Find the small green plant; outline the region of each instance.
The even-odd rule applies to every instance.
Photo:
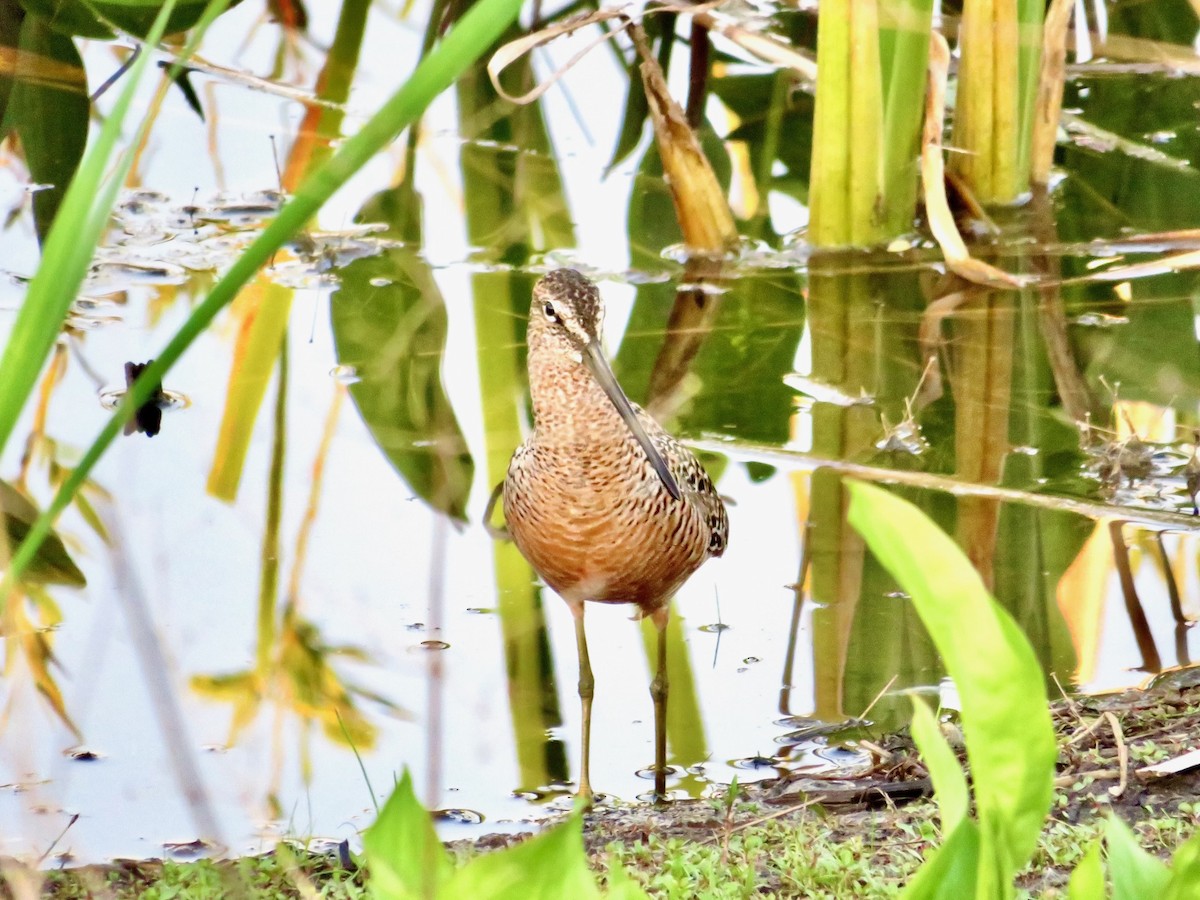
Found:
[[[912,599],[960,693],[963,733],[972,777],[976,817],[969,817],[971,788],[928,707],[915,701],[912,734],[929,770],[941,814],[943,841],[930,855],[903,892],[906,898],[1006,898],[1014,896],[1013,876],[1030,860],[1051,803],[1056,750],[1043,677],[1031,645],[1008,613],[990,595],[962,550],[915,506],[879,488],[852,482],[849,521],[863,536],[871,550]],[[1177,848],[1172,869],[1140,847],[1129,827],[1112,817],[1104,829],[1108,873],[1114,899],[1200,897],[1200,834]],[[1074,900],[1104,900],[1105,865],[1097,842],[1093,843],[1071,877],[1069,895]]]
[[[407,900],[413,898],[448,900],[532,900],[558,898],[608,898],[612,900],[636,900],[647,896],[619,865],[609,869],[607,890],[602,892],[589,868],[582,841],[582,812],[577,808],[565,822],[515,846],[475,858],[456,870],[438,838],[429,816],[414,795],[411,778],[407,770],[364,838],[372,895],[381,900]]]

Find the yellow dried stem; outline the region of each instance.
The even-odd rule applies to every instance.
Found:
[[[1071,15],[1074,5],[1073,0],[1052,0],[1045,18],[1043,47],[1032,136],[1031,175],[1033,183],[1041,185],[1047,184],[1055,150],[1065,81],[1066,46]]]
[[[690,250],[716,254],[724,253],[734,245],[738,236],[728,201],[682,110],[670,95],[661,68],[650,53],[644,33],[640,27],[632,26],[630,32],[642,61],[640,69],[662,162],[665,179],[670,189],[685,244]]]
[[[944,106],[950,56],[949,47],[941,33],[932,32],[930,45],[925,125],[922,139],[921,170],[927,219],[931,232],[941,247],[948,269],[971,282],[992,286],[1014,287],[1025,283],[1026,279],[1009,274],[980,260],[971,257],[957,228],[947,200],[941,140],[944,124]]]

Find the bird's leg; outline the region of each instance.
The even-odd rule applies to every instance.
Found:
[[[667,651],[666,629],[669,613],[665,605],[652,612],[652,620],[657,632],[657,672],[650,686],[650,693],[653,701],[655,718],[655,788],[654,793],[656,802],[662,802],[666,797],[666,715],[668,691],[668,677],[666,661]]]
[[[579,669],[578,691],[581,703],[582,724],[581,729],[581,740],[582,752],[579,783],[577,796],[590,803],[593,797],[589,774],[591,719],[594,690],[594,680],[588,652],[584,622],[584,601],[575,601],[570,604],[575,622]]]

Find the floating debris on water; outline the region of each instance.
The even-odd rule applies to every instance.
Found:
[[[843,407],[869,406],[874,404],[875,398],[863,392],[856,396],[844,392],[839,388],[815,378],[797,373],[791,373],[783,376],[783,383],[814,401],[828,403]]]
[[[149,398],[139,407],[134,416],[125,424],[124,435],[141,432],[152,438],[160,432],[163,411],[187,408],[191,401],[183,394],[174,391],[164,390],[161,383],[156,384]],[[126,388],[103,391],[98,395],[101,405],[108,410],[115,409],[144,369],[155,360],[142,364],[130,362],[125,363]]]
[[[190,861],[210,857],[216,849],[214,845],[201,839],[179,842],[164,842],[162,845],[165,856],[178,861]]]
[[[465,825],[479,825],[486,819],[481,813],[473,810],[461,808],[434,809],[429,812],[434,821]]]
[[[360,382],[362,379],[358,372],[357,368],[351,365],[337,365],[330,369],[329,375],[337,382],[348,385]]]
[[[1109,328],[1129,324],[1129,318],[1125,316],[1096,312],[1088,312],[1069,319],[1069,324],[1097,328]]]
[[[91,762],[102,760],[103,756],[100,752],[84,746],[76,746],[64,750],[62,755],[74,761]]]
[[[766,768],[774,768],[778,765],[778,761],[774,758],[758,755],[754,756],[733,760],[728,763],[735,768],[754,771]]]

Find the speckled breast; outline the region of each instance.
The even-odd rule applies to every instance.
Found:
[[[634,448],[616,447],[607,455],[592,445],[587,451],[527,445],[513,458],[505,483],[504,508],[508,529],[520,550],[548,585],[569,601],[633,602],[647,612],[663,604],[707,557],[710,535],[704,513],[685,497],[677,502],[667,493],[655,473]],[[618,453],[624,464],[612,465]],[[607,457],[604,464],[597,463],[597,457]]]

